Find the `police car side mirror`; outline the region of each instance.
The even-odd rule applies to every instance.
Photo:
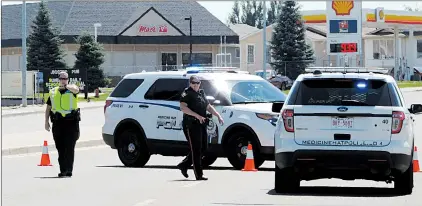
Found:
[[[421,113],[422,111],[422,104],[412,104],[410,108],[410,112],[414,114]]]
[[[210,104],[212,104],[216,101],[214,97],[212,96],[206,96],[206,98]]]
[[[272,105],[272,112],[276,113],[280,113],[281,110],[284,104],[284,102],[274,102]]]
[[[222,103],[218,100],[217,100],[212,96],[206,96],[206,98],[211,105],[219,104]]]

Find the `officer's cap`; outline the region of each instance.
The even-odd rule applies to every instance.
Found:
[[[190,82],[200,82],[201,81],[199,77],[195,75],[192,75],[190,78]]]
[[[68,78],[68,73],[64,71],[61,71],[58,76],[60,77],[58,78]]]

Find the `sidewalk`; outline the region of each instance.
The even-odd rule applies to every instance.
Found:
[[[408,88],[401,88],[399,89],[403,92],[418,92],[422,91],[422,87],[410,87]]]
[[[20,115],[25,115],[37,113],[41,113],[45,112],[46,105],[44,104],[42,105],[27,105],[27,107],[23,107],[19,106],[15,107],[2,107],[2,117],[6,117]],[[103,107],[105,103],[102,101],[94,101],[92,102],[82,102],[78,103],[79,108],[81,108],[81,110],[87,109],[98,108]]]

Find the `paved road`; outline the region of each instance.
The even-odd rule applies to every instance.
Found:
[[[55,179],[58,171],[57,156],[55,152],[50,152],[53,167],[36,167],[40,160],[40,154],[36,154],[17,156],[4,156],[2,160],[2,200],[4,205],[13,206],[31,205],[36,206],[51,206],[99,205],[103,206],[180,205],[186,206],[211,205],[272,205],[295,206],[352,206],[364,204],[374,206],[420,206],[422,202],[422,173],[415,173],[415,185],[414,194],[407,196],[396,196],[391,193],[392,184],[380,183],[369,181],[320,180],[300,183],[304,186],[301,193],[296,195],[276,194],[273,190],[273,162],[265,162],[262,170],[256,173],[250,172],[233,171],[226,159],[218,159],[213,168],[204,172],[211,180],[204,182],[186,181],[174,167],[182,158],[152,156],[146,168],[124,168],[118,158],[116,151],[102,146],[95,148],[81,148],[77,151],[74,175],[71,179]],[[30,115],[23,117],[3,118],[3,143],[9,141],[15,137],[27,140],[32,138],[42,141],[43,137],[31,135],[43,130],[42,121],[38,122],[42,115]],[[84,119],[81,123],[83,131],[91,129],[99,134],[95,137],[99,139],[103,118],[101,109],[93,110],[84,112]],[[405,96],[407,104],[422,102],[422,92],[406,92]],[[421,147],[422,129],[422,114],[416,118],[417,126],[416,145]],[[89,133],[82,133],[81,139],[88,139]],[[189,171],[192,180],[193,173]]]
[[[28,146],[35,146],[42,145],[44,140],[48,140],[48,144],[53,144],[52,133],[44,130],[44,113],[37,113],[39,114],[20,115],[16,116],[4,117],[2,119],[2,148],[12,148]],[[103,108],[96,108],[94,109],[81,109],[82,115],[80,124],[81,134],[80,141],[88,140],[98,140],[102,139],[101,134],[101,128],[104,122],[104,117]]]
[[[172,157],[153,156],[145,168],[123,168],[115,152],[103,146],[97,148],[81,148],[77,152],[74,176],[70,179],[61,179],[55,178],[58,168],[55,152],[50,154],[54,167],[37,167],[40,155],[22,156],[8,156],[3,158],[3,187],[2,200],[4,205],[11,206],[21,206],[25,205],[38,206],[52,206],[99,205],[104,206],[179,205],[188,206],[211,205],[262,205],[305,206],[350,206],[361,205],[365,200],[365,205],[394,206],[417,206],[421,204],[422,184],[422,173],[417,173],[415,177],[416,187],[412,196],[396,196],[391,193],[392,184],[378,183],[367,181],[355,181],[323,180],[307,182],[303,182],[304,188],[300,194],[293,195],[285,194],[275,194],[273,190],[273,162],[264,163],[264,171],[250,172],[232,171],[226,159],[218,159],[213,168],[204,172],[210,179],[206,181],[188,181],[193,179],[193,171],[189,171],[190,179],[186,180],[173,166],[182,158]]]

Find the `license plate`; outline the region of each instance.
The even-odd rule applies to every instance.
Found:
[[[333,117],[332,120],[332,128],[337,129],[352,129],[354,124],[354,119],[352,118],[343,118]]]

